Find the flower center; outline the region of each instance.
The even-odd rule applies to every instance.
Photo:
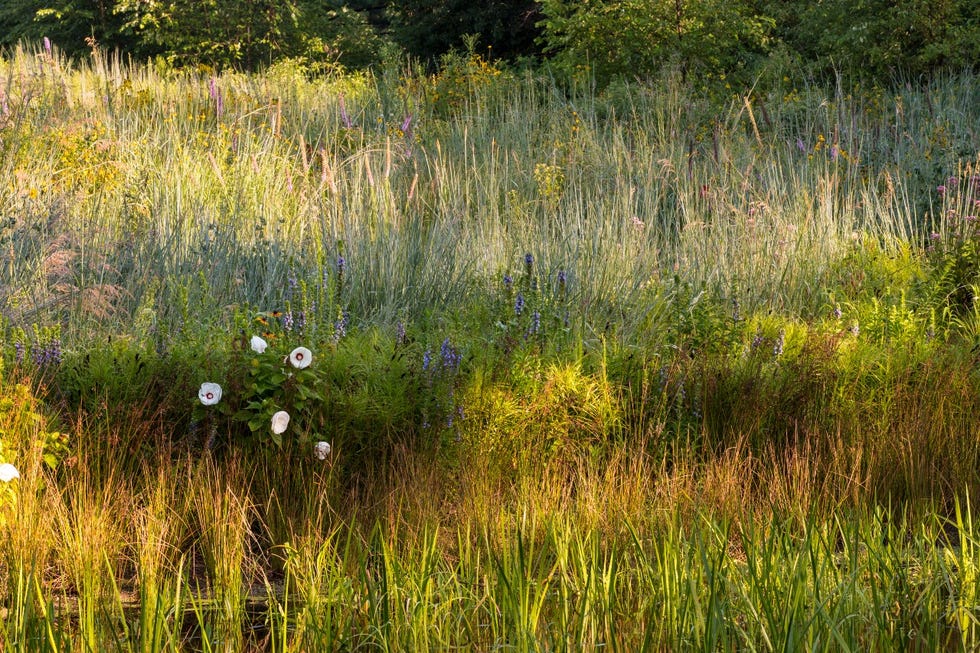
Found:
[[[206,398],[209,400],[213,398],[213,393],[209,392],[207,393],[206,394]]]
[[[296,355],[296,359],[299,360],[303,360],[304,356],[303,353],[297,353]]]

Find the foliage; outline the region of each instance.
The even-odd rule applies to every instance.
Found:
[[[538,34],[539,3],[527,0],[495,0],[475,4],[464,0],[398,0],[387,3],[393,39],[411,55],[425,59],[435,58],[453,50],[469,49],[491,57],[514,58],[520,56],[530,56],[536,53],[535,40]]]
[[[976,648],[977,525],[980,410],[976,134],[980,128],[975,75],[967,73],[894,86],[801,82],[787,70],[770,70],[766,84],[710,96],[672,72],[651,83],[619,80],[605,89],[507,70],[474,52],[448,55],[437,72],[391,65],[382,73],[310,75],[311,63],[292,58],[257,73],[144,66],[101,56],[70,63],[61,53],[21,48],[0,63],[4,108],[0,123],[0,305],[3,363],[23,389],[0,385],[3,452],[21,470],[0,526],[3,650],[352,649],[911,649]],[[44,471],[45,446],[68,463]]]
[[[124,30],[124,20],[118,11],[119,3],[115,0],[56,0],[52,2],[33,0],[8,0],[0,6],[0,47],[9,47],[22,40],[38,43],[45,37],[67,54],[77,56],[89,51],[93,42],[110,50],[116,48],[131,49],[138,45]]]
[[[204,3],[185,0],[174,0],[162,3],[146,2],[142,0],[121,0],[115,10],[126,18],[125,28],[151,47],[159,47],[174,63],[183,64],[200,62],[218,66],[230,66],[239,65],[251,67],[270,62],[273,57],[288,54],[287,47],[299,21],[297,5],[290,0],[279,0],[262,5],[221,0]]]
[[[973,66],[980,56],[980,11],[975,3],[968,0],[943,0],[939,2],[921,2],[916,0],[852,2],[848,0],[833,0],[809,4],[802,8],[779,2],[763,3],[763,7],[775,20],[777,37],[786,43],[806,61],[815,63],[825,69],[834,68],[857,74],[884,76],[895,73],[918,74],[944,67],[956,69]]]
[[[678,63],[685,69],[697,73],[707,72],[715,75],[734,74],[747,65],[753,57],[765,52],[772,24],[768,18],[756,14],[751,3],[708,0],[682,1],[654,0],[604,1],[591,3],[571,2],[564,0],[545,0],[542,4],[543,40],[546,52],[552,54],[559,65],[570,71],[586,68],[603,86],[616,76],[625,75],[651,76],[670,63]]]

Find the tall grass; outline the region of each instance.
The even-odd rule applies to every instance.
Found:
[[[472,290],[496,283],[502,272],[516,269],[524,252],[534,253],[545,278],[567,269],[582,307],[633,306],[650,297],[649,289],[681,271],[686,282],[737,294],[743,305],[811,312],[826,299],[815,293],[828,266],[859,232],[885,242],[920,239],[941,225],[932,189],[971,157],[968,136],[976,130],[972,77],[941,79],[925,89],[838,88],[829,95],[817,86],[766,89],[765,95],[734,96],[727,106],[708,105],[670,76],[653,86],[614,86],[602,94],[561,88],[545,78],[459,79],[472,92],[465,112],[437,111],[425,98],[428,81],[411,73],[307,80],[284,64],[263,76],[162,73],[100,54],[74,65],[21,49],[3,62],[4,91],[12,109],[6,121],[4,213],[18,218],[12,242],[18,265],[8,287],[8,314],[17,322],[72,314],[71,325],[104,324],[128,314],[139,329],[169,333],[190,321],[210,323],[231,305],[282,306],[289,276],[317,287],[342,254],[351,268],[340,302],[358,320],[391,323],[399,317],[461,305]],[[629,334],[646,327],[640,315],[622,325]]]
[[[291,62],[254,75],[164,70],[98,52],[78,63],[22,47],[0,61],[0,347],[0,431],[3,459],[16,464],[21,476],[2,487],[3,650],[447,650],[970,650],[977,647],[977,433],[975,201],[978,83],[970,73],[884,89],[841,80],[831,88],[773,72],[752,89],[708,100],[672,77],[595,89],[463,60],[430,76],[409,67],[312,79]],[[248,382],[248,339],[274,308],[306,323],[292,331],[274,323],[268,340],[302,337],[316,352],[307,423],[279,448],[241,445]],[[195,405],[196,383],[224,382],[231,416]],[[334,446],[326,461],[311,456],[311,440]],[[71,448],[46,424],[56,415]]]

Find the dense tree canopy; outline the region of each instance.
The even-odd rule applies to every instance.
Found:
[[[471,47],[483,56],[512,59],[546,56],[567,70],[587,69],[603,80],[622,74],[650,75],[668,63],[719,74],[737,72],[776,50],[819,70],[850,68],[863,74],[922,73],[942,66],[971,67],[980,59],[980,4],[972,0],[835,0],[803,4],[786,0],[491,0],[477,4],[463,0],[7,0],[0,4],[0,47],[47,37],[67,54],[85,53],[93,37],[103,48],[120,49],[137,58],[162,56],[173,65],[199,64],[255,69],[283,57],[361,67],[377,62],[388,53],[402,51],[428,62],[449,51]]]

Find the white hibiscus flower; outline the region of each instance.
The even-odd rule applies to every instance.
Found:
[[[318,460],[325,460],[331,451],[331,446],[329,442],[324,441],[320,441],[315,444],[313,451],[315,455]]]
[[[0,481],[5,482],[9,482],[16,478],[20,478],[19,472],[15,466],[9,463],[2,463],[0,466]]]
[[[304,347],[296,347],[289,355],[288,360],[292,366],[299,369],[303,369],[309,366],[312,362],[312,352],[308,349]]]
[[[282,434],[287,429],[290,419],[289,414],[285,411],[278,411],[272,416],[271,423],[271,429],[274,434]]]
[[[219,384],[210,382],[206,382],[201,385],[199,392],[199,398],[202,404],[206,406],[210,406],[218,403],[222,396],[222,390]]]

